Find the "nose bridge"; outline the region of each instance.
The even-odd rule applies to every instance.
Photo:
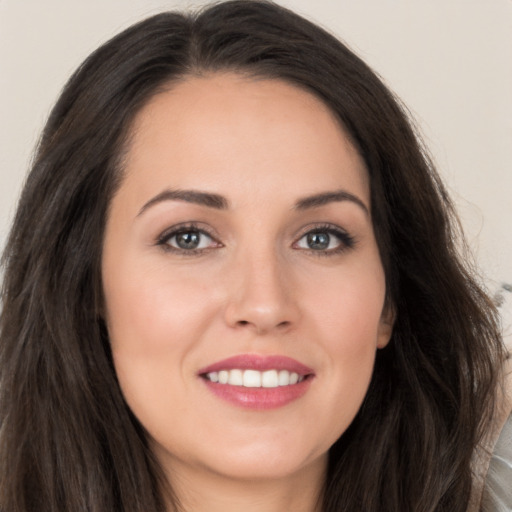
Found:
[[[227,310],[227,322],[233,326],[247,326],[260,333],[266,332],[275,328],[283,328],[291,325],[297,320],[297,312],[293,297],[293,282],[285,260],[276,249],[275,245],[268,241],[239,248],[235,257],[235,271],[232,276],[231,293]]]

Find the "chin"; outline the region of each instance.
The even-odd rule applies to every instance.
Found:
[[[228,456],[222,463],[218,463],[211,467],[210,470],[223,477],[234,481],[238,480],[249,481],[262,481],[271,480],[275,481],[301,475],[309,472],[312,468],[316,468],[327,465],[327,453],[315,457],[292,457],[284,455],[279,455],[255,456],[251,458],[232,457]]]
[[[200,446],[183,446],[178,450],[175,446],[166,448],[156,442],[152,448],[157,457],[169,472],[180,475],[184,471],[190,470],[194,473],[198,471],[206,477],[221,478],[236,481],[244,481],[251,480],[255,481],[276,480],[298,476],[313,469],[317,472],[321,468],[327,464],[327,453],[330,445],[314,445],[311,441],[307,443],[301,436],[295,437],[285,433],[275,433],[269,438],[269,432],[259,435],[253,435],[249,443],[246,438],[242,443],[231,435],[230,442],[226,435],[221,443],[212,438]]]

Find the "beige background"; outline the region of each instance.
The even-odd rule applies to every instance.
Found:
[[[412,110],[458,205],[470,243],[491,287],[498,288],[502,282],[512,282],[512,87],[512,0],[281,0],[284,4],[313,19],[341,37],[379,73]],[[165,9],[200,6],[203,2],[142,0],[0,0],[0,246],[3,247],[10,222],[35,143],[47,115],[66,79],[85,57],[101,43],[125,27],[145,16]]]

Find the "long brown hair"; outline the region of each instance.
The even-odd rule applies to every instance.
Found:
[[[70,79],[49,118],[22,195],[3,259],[5,274],[2,291],[0,366],[0,512],[51,512],[74,511],[164,512],[161,470],[148,447],[147,434],[124,402],[113,368],[106,330],[101,317],[102,293],[100,266],[104,229],[110,201],[122,178],[123,153],[134,116],[156,92],[192,75],[223,70],[286,81],[317,95],[337,116],[366,163],[370,176],[373,221],[387,280],[387,304],[397,312],[392,342],[378,353],[370,390],[354,422],[331,449],[323,511],[397,512],[465,511],[472,483],[471,457],[492,417],[502,351],[494,309],[455,248],[456,224],[450,201],[403,108],[370,68],[343,44],[327,32],[286,9],[265,1],[233,0],[210,7],[197,14],[162,13],[132,26],[95,51]]]

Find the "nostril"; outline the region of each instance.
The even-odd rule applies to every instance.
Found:
[[[292,323],[288,321],[284,321],[279,323],[275,326],[275,327],[279,329],[284,329],[288,328],[291,324]],[[239,327],[244,327],[252,324],[250,323],[252,322],[245,320],[240,320],[235,323]],[[253,324],[256,326],[257,328],[257,324]]]

